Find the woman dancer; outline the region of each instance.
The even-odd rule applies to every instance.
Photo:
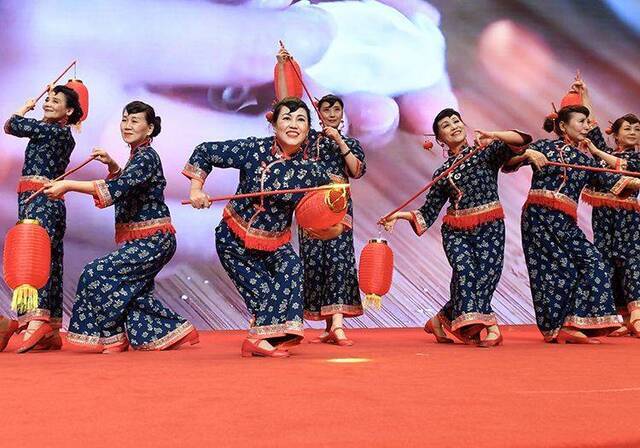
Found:
[[[504,212],[499,201],[497,180],[499,171],[505,162],[523,151],[522,147],[532,141],[530,136],[518,131],[499,131],[493,132],[477,131],[477,144],[485,147],[473,155],[450,174],[436,183],[428,192],[425,203],[420,209],[408,212],[397,212],[383,222],[387,230],[391,230],[399,218],[409,221],[417,235],[422,235],[436,220],[440,211],[448,200],[451,204],[447,211],[442,228],[443,244],[449,262],[453,270],[451,282],[450,299],[436,316],[429,320],[424,329],[435,336],[437,343],[453,343],[443,330],[447,329],[464,342],[477,344],[481,347],[491,347],[502,343],[502,337],[490,303],[501,275],[503,265],[505,237]],[[465,125],[459,113],[452,109],[445,109],[436,116],[433,123],[433,132],[440,144],[448,147],[449,159],[433,174],[435,178],[476,148],[468,146]],[[483,341],[479,341],[479,333],[486,328],[487,334]]]
[[[161,121],[151,106],[139,101],[134,101],[125,106],[120,127],[123,140],[131,147],[131,156],[123,169],[103,150],[96,147],[92,154],[109,167],[109,174],[106,180],[88,181],[62,181],[51,184],[45,192],[51,199],[71,191],[93,195],[97,207],[104,208],[115,204],[116,230],[116,242],[121,245],[118,249],[89,263],[84,269],[79,281],[67,341],[76,347],[87,351],[107,353],[126,351],[130,346],[138,350],[157,350],[174,349],[187,342],[198,343],[198,333],[191,324],[154,298],[155,277],[170,260],[175,252],[176,241],[169,211],[164,200],[165,180],[159,155],[151,146],[151,140],[161,132]]]
[[[349,197],[347,214],[343,222],[329,229],[321,231],[306,231],[299,229],[300,253],[304,267],[304,318],[311,320],[326,320],[326,330],[311,342],[333,343],[343,346],[353,345],[353,341],[347,338],[342,327],[344,317],[354,317],[362,314],[362,309],[357,274],[353,240],[353,206]],[[319,100],[318,107],[325,128],[323,132],[326,138],[319,138],[316,156],[324,165],[331,180],[340,183],[348,183],[348,177],[360,178],[366,171],[365,157],[358,140],[342,135],[339,129],[343,121],[344,107],[343,101],[335,95],[327,95]]]
[[[589,186],[617,195],[628,189],[637,190],[640,186],[639,180],[608,173],[548,166],[534,171],[530,190],[523,210],[521,226],[523,247],[530,280],[530,284],[538,326],[546,342],[562,342],[586,344],[599,342],[594,336],[605,335],[620,327],[621,319],[616,313],[607,270],[600,254],[594,245],[588,241],[577,224],[577,201],[584,187]],[[512,159],[507,166],[507,170],[515,169],[528,158],[543,156],[550,161],[594,167],[599,166],[586,149],[582,149],[589,127],[589,110],[583,106],[567,106],[545,119],[544,128],[547,132],[555,132],[559,138],[555,140],[541,139],[530,145],[525,155]]]
[[[27,312],[18,311],[18,323],[8,321],[6,325],[0,324],[0,350],[4,347],[13,333],[19,328],[24,330],[23,341],[17,353],[23,353],[33,349],[44,350],[59,350],[62,345],[59,333],[62,321],[63,287],[63,239],[66,228],[66,208],[62,198],[50,198],[40,194],[27,204],[26,199],[35,191],[65,172],[75,145],[70,126],[78,123],[83,114],[77,93],[69,87],[59,85],[52,88],[47,95],[43,105],[44,115],[42,120],[25,118],[25,114],[35,108],[35,100],[27,101],[5,124],[4,129],[7,134],[29,138],[23,168],[18,187],[18,211],[19,219],[37,219],[46,230],[51,240],[51,266],[49,279],[45,287],[38,291],[39,305],[37,309]]]
[[[631,332],[635,337],[640,337],[640,209],[636,192],[620,197],[598,188],[585,188],[581,198],[593,207],[592,214],[592,225],[594,236],[594,243],[600,252],[609,272],[615,301],[619,312],[628,318],[628,323],[608,336],[621,336]],[[640,154],[637,149],[640,138],[640,120],[635,114],[627,114],[613,121],[611,127],[615,148],[609,148],[599,127],[595,127],[589,131],[587,141],[590,152],[608,167],[630,171],[640,171]],[[585,107],[589,108],[593,117],[589,94],[585,82],[580,80],[573,85],[581,91]]]
[[[302,263],[290,244],[292,214],[302,194],[289,194],[256,199],[241,199],[232,201],[225,207],[222,220],[216,230],[216,249],[222,265],[244,299],[252,318],[252,324],[241,350],[243,356],[287,357],[289,352],[284,348],[299,343],[303,336]],[[202,187],[213,167],[240,169],[240,181],[237,194],[273,190],[312,187],[329,183],[329,179],[316,163],[305,156],[310,120],[309,108],[298,98],[284,98],[273,107],[271,122],[276,136],[263,138],[252,137],[232,141],[202,143],[196,147],[183,172],[191,181],[190,199],[193,207],[203,208],[211,205]]]

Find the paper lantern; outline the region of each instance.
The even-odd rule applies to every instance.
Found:
[[[361,252],[359,264],[359,283],[361,291],[365,294],[364,306],[374,306],[380,310],[382,297],[390,290],[393,272],[393,253],[386,240],[378,238],[376,239],[371,239]]]
[[[81,80],[77,79],[70,79],[66,85],[77,93],[79,97],[79,102],[82,109],[83,113],[82,117],[80,118],[80,122],[84,121],[88,117],[89,103],[89,95],[88,90],[85,84]]]
[[[303,95],[303,86],[301,80],[302,76],[302,72],[299,65],[288,54],[279,54],[277,57],[277,62],[274,68],[274,83],[277,102],[287,97],[296,97],[301,99]]]
[[[560,105],[560,109],[569,106],[574,106],[578,105],[579,106],[583,105],[581,93],[570,91],[562,98]]]
[[[48,233],[37,220],[28,219],[20,221],[6,233],[3,256],[3,277],[8,286],[13,290],[12,309],[21,312],[27,312],[38,308],[38,290],[46,285],[50,275],[51,255],[51,243]]]
[[[348,203],[348,195],[345,187],[337,187],[332,189],[311,192],[306,194],[298,204],[295,210],[296,218],[298,225],[304,229],[316,230],[329,228],[341,222],[346,215]]]

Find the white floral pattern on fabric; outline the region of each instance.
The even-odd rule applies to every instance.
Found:
[[[304,315],[307,320],[323,320],[336,313],[340,313],[347,317],[361,316],[363,312],[361,303],[357,272],[352,229],[353,203],[349,195],[347,215],[345,217],[346,227],[342,234],[333,239],[325,241],[311,238],[305,232],[298,229],[300,252],[304,268]],[[352,174],[348,170],[340,149],[334,141],[325,137],[320,140],[320,145],[312,144],[312,157],[319,157],[317,160],[333,181],[348,182],[345,177]],[[342,136],[345,142],[356,158],[360,161],[358,172],[352,177],[359,178],[366,172],[365,155],[357,139]],[[321,136],[316,132],[312,132],[312,142]]]
[[[45,287],[39,290],[39,314],[20,314],[21,325],[32,319],[42,319],[43,314],[47,314],[47,320],[58,322],[62,317],[63,289],[63,239],[66,229],[66,210],[63,200],[49,200],[45,195],[40,195],[25,206],[25,202],[32,192],[27,189],[18,194],[18,219],[37,219],[47,231],[51,240],[51,269],[49,279]],[[7,134],[30,139],[25,151],[25,157],[21,175],[23,179],[54,179],[63,174],[67,168],[75,143],[69,127],[14,115],[5,124],[4,129]]]

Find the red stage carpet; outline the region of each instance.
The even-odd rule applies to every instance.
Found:
[[[1,379],[3,401],[0,417],[2,428],[0,447],[262,447],[529,447],[640,447],[640,339],[605,339],[602,346],[546,345],[533,327],[504,327],[506,346],[487,350],[461,345],[438,345],[420,329],[350,331],[357,344],[349,348],[306,343],[293,351],[291,359],[240,358],[241,332],[210,332],[202,335],[202,344],[173,352],[97,355],[62,352],[15,355],[16,337],[4,353],[0,353]]]

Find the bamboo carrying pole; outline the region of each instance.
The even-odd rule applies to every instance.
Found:
[[[51,84],[47,85],[47,86],[44,90],[35,100],[36,103],[38,101],[48,92],[51,85],[55,85],[70,69],[77,64],[77,60],[74,60]]]
[[[52,181],[53,182],[59,181],[74,173],[82,168],[95,159],[95,157],[90,157],[78,166],[66,172]],[[24,203],[25,205],[32,201],[35,197],[44,191],[47,187],[42,187],[28,197]]]
[[[209,203],[227,200],[242,199],[249,198],[271,196],[285,194],[304,193],[311,192],[343,188],[341,189],[350,189],[350,184],[332,184],[323,186],[306,188],[277,190],[232,195],[213,197],[208,197]],[[187,205],[191,204],[190,200],[182,200],[181,205]]]

